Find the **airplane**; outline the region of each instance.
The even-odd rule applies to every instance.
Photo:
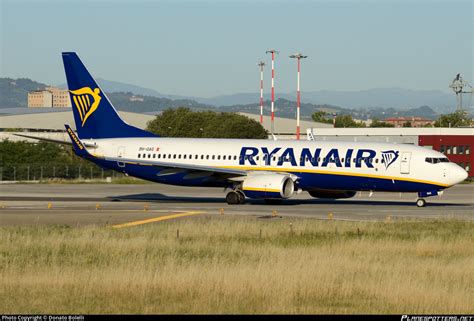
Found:
[[[423,208],[426,204],[425,198],[442,194],[443,190],[464,181],[468,175],[466,171],[439,152],[422,147],[405,144],[284,140],[169,138],[162,137],[130,125],[123,121],[105,93],[91,75],[75,52],[63,52],[62,56],[70,95],[77,134],[69,126],[65,126],[75,153],[101,167],[157,183],[185,186],[220,187],[227,191],[226,200],[227,204],[243,204],[247,198],[262,199],[269,204],[276,204],[306,190],[312,198],[337,199],[351,198],[359,191],[409,192],[418,194],[416,205]]]

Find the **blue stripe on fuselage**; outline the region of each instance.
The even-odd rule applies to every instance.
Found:
[[[415,182],[385,178],[378,178],[335,174],[296,172],[291,173],[300,177],[297,182],[299,188],[304,190],[317,189],[352,190],[358,191],[363,190],[401,192],[411,192],[441,190],[445,187],[434,184]],[[159,183],[174,185],[185,186],[224,187],[230,185],[227,181],[214,176],[209,176],[197,178],[184,178],[189,173],[185,172],[161,176],[157,176],[164,168],[134,164],[125,164],[125,167],[121,167],[115,162],[95,158],[90,160],[100,166],[121,172],[125,172],[132,176]]]

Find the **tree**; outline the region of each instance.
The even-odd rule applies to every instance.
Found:
[[[147,130],[165,137],[222,138],[248,138],[265,139],[269,135],[260,123],[245,116],[234,113],[226,112],[222,113],[210,111],[192,111],[188,108],[181,107],[176,109],[168,109],[148,123]]]
[[[354,127],[365,127],[365,124],[361,122],[358,122],[354,121],[351,115],[337,115],[335,121],[335,127],[343,128]]]
[[[374,128],[379,127],[394,127],[394,125],[392,124],[381,121],[379,119],[375,118],[372,120],[372,124],[371,122],[370,127]]]
[[[435,127],[459,127],[470,126],[472,122],[471,118],[466,111],[464,111],[460,110],[450,114],[442,115],[435,121],[434,126]]]
[[[407,128],[411,128],[412,126],[412,122],[408,121],[404,122],[402,125],[402,127]]]
[[[312,117],[313,121],[321,123],[332,123],[332,121],[331,119],[327,119],[326,116],[329,114],[323,111],[318,111],[314,113],[313,112]]]

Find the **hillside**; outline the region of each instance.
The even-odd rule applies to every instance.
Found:
[[[120,110],[141,113],[153,113],[162,111],[167,108],[188,107],[194,110],[216,110],[238,112],[244,112],[258,114],[260,109],[257,94],[240,94],[232,95],[213,101],[229,102],[239,98],[240,102],[236,104],[215,106],[211,103],[214,99],[194,99],[177,96],[167,96],[151,89],[141,87],[118,82],[114,82],[101,79],[100,84],[106,92],[116,108]],[[313,112],[323,110],[329,113],[349,114],[358,119],[366,119],[371,118],[384,119],[389,117],[406,116],[417,116],[432,119],[437,118],[439,111],[426,104],[418,105],[412,108],[382,107],[347,107],[343,104],[336,104],[328,102],[320,103],[311,102],[310,97],[319,95],[315,93],[304,93],[301,108],[301,118],[310,120]],[[0,108],[17,107],[27,107],[27,91],[42,89],[48,85],[24,78],[20,79],[0,78]],[[286,99],[279,96],[275,103],[276,109],[276,114],[280,117],[294,118],[296,113],[296,104],[291,95],[285,95]],[[270,115],[270,102],[267,98],[265,102],[265,114]],[[131,101],[130,98],[134,95],[139,95],[144,101]],[[400,98],[399,103],[410,96],[416,96],[415,91],[409,91],[410,95]],[[402,96],[406,90],[398,90],[398,94]],[[366,94],[370,96],[373,92],[367,90]],[[328,97],[328,101],[333,100]]]
[[[214,107],[199,103],[190,99],[172,99],[155,97],[151,95],[145,96],[141,96],[144,101],[130,101],[130,98],[138,93],[132,92],[112,92],[105,89],[107,95],[117,109],[127,111],[139,113],[156,112],[161,111],[167,108],[184,107],[189,107],[196,110],[209,109],[214,109]],[[46,84],[41,83],[25,78],[16,79],[8,78],[0,78],[0,108],[23,107],[27,107],[28,103],[27,95],[29,91],[41,89],[50,86]],[[117,88],[121,87],[112,83]],[[137,86],[135,88],[141,88]],[[153,92],[148,93],[153,94]]]
[[[409,117],[413,116],[422,117],[430,119],[436,119],[438,116],[436,112],[428,106],[423,106],[411,109],[401,111],[393,108],[374,108],[352,109],[344,108],[337,106],[325,104],[321,104],[301,103],[301,107],[300,111],[301,119],[311,120],[311,115],[316,111],[320,110],[332,114],[332,113],[343,114],[350,114],[353,118],[365,120],[374,118],[383,119],[390,117],[394,117],[405,116]],[[296,103],[297,102],[281,98],[276,100],[275,105],[275,111],[278,117],[293,118],[296,116]],[[225,111],[242,112],[258,114],[260,110],[259,103],[252,103],[254,104],[224,106],[220,107],[219,110]],[[271,103],[268,99],[264,104],[264,113],[269,116]]]
[[[10,78],[0,78],[0,108],[19,107],[28,107],[28,100],[27,95],[29,91],[41,89],[48,86],[48,85],[41,83],[25,78],[14,79]]]

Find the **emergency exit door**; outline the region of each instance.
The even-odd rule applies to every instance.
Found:
[[[124,158],[125,156],[125,148],[124,146],[120,146],[119,148],[118,146],[117,157],[120,158]],[[125,163],[123,162],[117,162],[118,166],[121,167],[125,167]]]

